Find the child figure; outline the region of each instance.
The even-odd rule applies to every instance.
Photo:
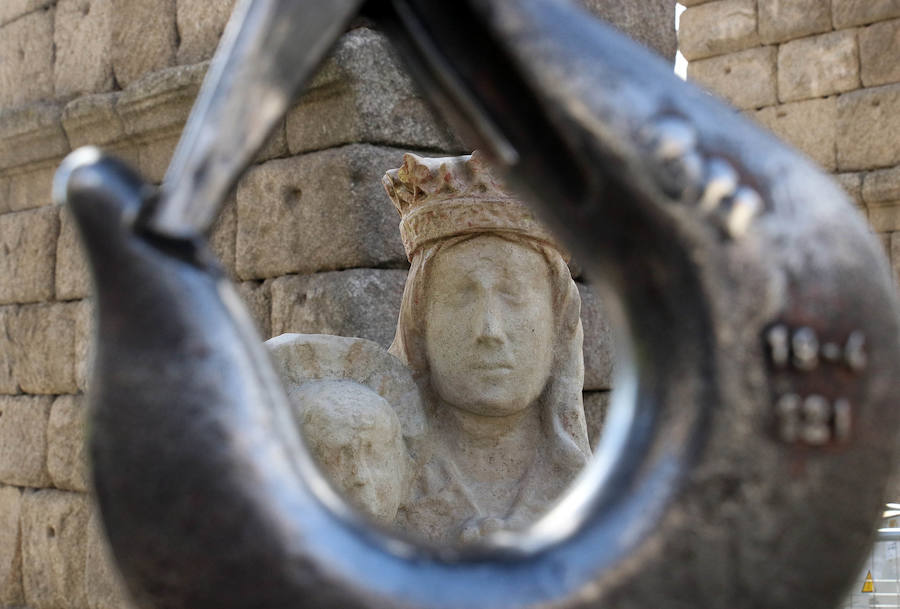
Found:
[[[350,380],[320,380],[305,383],[288,391],[294,414],[309,450],[327,478],[342,492],[351,504],[382,524],[392,524],[408,486],[409,459],[402,436],[399,419],[390,404],[377,393],[365,385]]]

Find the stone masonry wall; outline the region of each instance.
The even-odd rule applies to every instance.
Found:
[[[128,605],[112,569],[89,492],[84,445],[84,394],[87,389],[91,323],[90,283],[71,218],[50,203],[50,180],[63,155],[84,144],[98,145],[129,161],[153,182],[161,180],[234,0],[0,0],[0,399],[0,606],[39,609],[116,609]],[[463,153],[465,148],[433,118],[380,34],[359,21],[343,38],[306,93],[280,125],[234,193],[211,235],[212,247],[236,281],[264,337],[287,332],[314,332],[366,337],[387,346],[391,341],[407,266],[397,231],[398,219],[379,183],[384,170],[398,166],[404,151],[432,154]],[[612,366],[609,334],[601,302],[583,284],[586,364],[585,403],[594,437],[606,408]],[[671,58],[674,52],[673,0],[601,2],[587,0],[589,5]]]
[[[883,242],[895,268],[900,267],[900,134],[900,3],[892,0],[679,0],[688,7],[681,16],[678,47],[688,61],[688,78],[719,94],[779,136],[800,149],[837,178]]]

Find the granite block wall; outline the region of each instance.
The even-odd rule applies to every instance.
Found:
[[[710,89],[787,141],[798,147],[839,181],[882,240],[896,270],[900,265],[900,140],[896,137],[900,124],[900,4],[888,0],[686,0],[679,31],[679,48],[689,62],[687,78]]]
[[[154,183],[161,180],[235,0],[1,0],[0,5],[0,409],[0,608],[61,609],[118,609],[129,605],[109,557],[91,495],[85,448],[85,394],[90,382],[91,315],[90,280],[72,219],[51,203],[50,184],[55,169],[67,152],[86,144],[98,145],[129,162]],[[264,338],[284,332],[325,332],[370,338],[386,346],[392,338],[407,265],[397,231],[398,218],[378,183],[384,171],[397,166],[404,151],[440,155],[466,152],[465,147],[435,118],[398,62],[384,36],[359,20],[344,36],[232,194],[211,235],[212,248],[236,282]],[[594,438],[605,414],[612,369],[611,340],[601,301],[583,284],[586,364],[585,404]],[[587,6],[670,59],[675,55],[674,0],[587,2]]]

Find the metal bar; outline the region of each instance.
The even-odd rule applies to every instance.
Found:
[[[241,173],[264,144],[271,130],[285,114],[290,104],[361,4],[362,0],[330,0],[326,2],[311,0],[244,0],[236,9],[217,52],[164,179],[161,196],[141,212],[140,226],[157,234],[174,238],[190,238],[205,233],[211,226],[227,194]]]
[[[900,528],[882,528],[878,529],[876,541],[896,541],[900,540]]]

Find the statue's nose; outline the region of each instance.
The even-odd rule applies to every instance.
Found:
[[[476,320],[477,338],[479,342],[489,344],[501,344],[504,340],[503,314],[499,309],[499,304],[495,296],[491,295],[486,295],[483,299]]]

